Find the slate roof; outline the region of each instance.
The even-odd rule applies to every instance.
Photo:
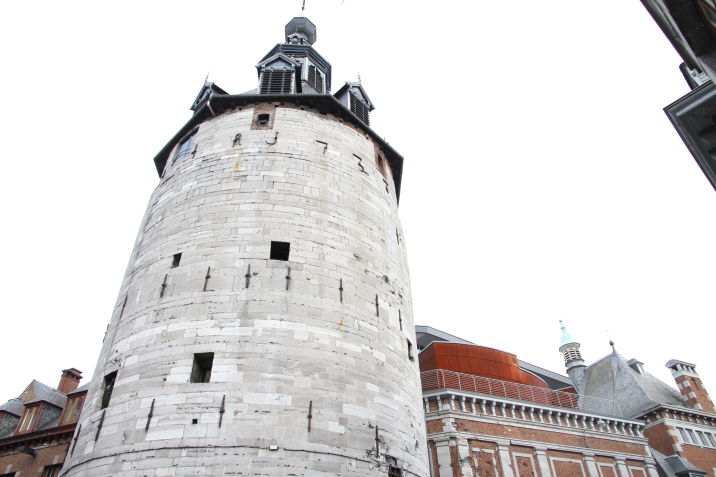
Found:
[[[5,403],[0,406],[0,411],[4,411],[10,414],[15,415],[19,417],[23,414],[24,410],[24,403],[16,398],[12,398]]]
[[[28,387],[32,387],[32,396],[26,403],[26,405],[32,404],[43,401],[56,406],[60,408],[64,408],[67,398],[65,394],[34,379]]]
[[[679,392],[654,376],[648,373],[641,374],[630,366],[625,358],[615,351],[587,367],[585,372],[583,394],[614,400],[619,404],[624,416],[633,418],[641,416],[644,412],[662,404],[679,405],[683,407],[684,403]]]
[[[650,451],[655,460],[661,476],[666,477],[682,477],[694,474],[706,475],[706,472],[690,463],[687,459],[678,455],[667,456],[651,448]]]

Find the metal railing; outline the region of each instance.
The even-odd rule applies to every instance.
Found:
[[[438,369],[422,372],[421,374],[422,390],[427,391],[441,389],[453,389],[473,393],[546,405],[602,414],[619,417],[622,415],[618,405],[615,401],[601,398],[559,391],[554,391],[546,388],[482,377],[446,370]]]

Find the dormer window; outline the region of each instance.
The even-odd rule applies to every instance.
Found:
[[[293,71],[286,69],[277,69],[267,68],[262,71],[260,89],[260,94],[292,94],[292,89]]]
[[[27,407],[20,421],[17,429],[17,433],[28,432],[34,430],[40,413],[41,407],[40,405],[34,405],[36,406]]]
[[[176,153],[174,159],[175,163],[181,160],[185,157],[190,154],[194,151],[194,141],[196,134],[196,130],[189,135],[190,136],[185,137],[179,145]]]
[[[369,111],[366,105],[356,97],[356,95],[350,92],[350,108],[353,113],[366,124],[369,125]]]
[[[59,422],[60,425],[64,425],[72,423],[77,421],[84,401],[85,396],[83,393],[82,395],[70,397],[68,400],[61,418]]]

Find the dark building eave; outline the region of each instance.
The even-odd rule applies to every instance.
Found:
[[[303,106],[315,109],[321,113],[330,113],[360,129],[378,143],[384,152],[392,173],[398,203],[400,196],[400,189],[402,177],[403,157],[375,132],[335,98],[329,94],[295,94],[277,95],[255,94],[243,95],[214,95],[206,103],[202,105],[190,119],[159,152],[154,159],[155,166],[160,177],[171,152],[177,143],[188,133],[206,120],[219,115],[233,108],[259,103],[268,103],[273,102]]]
[[[290,56],[292,52],[300,51],[305,52],[306,56],[310,57],[315,63],[326,71],[330,77],[331,67],[330,63],[326,60],[310,45],[295,45],[283,43],[275,45],[260,61],[259,63],[264,61],[279,52]]]
[[[72,437],[77,423],[74,422],[69,424],[18,434],[0,439],[0,452],[6,452],[6,446],[15,446],[22,444],[33,445],[32,442],[37,442],[51,438],[56,438],[65,434],[68,439]]]
[[[711,184],[716,190],[716,142],[711,138],[711,134],[703,134],[714,127],[713,119],[716,114],[716,85],[712,82],[707,82],[664,108],[665,112],[688,149]]]

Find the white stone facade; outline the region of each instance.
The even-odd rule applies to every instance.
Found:
[[[173,164],[171,158],[148,206],[108,330],[71,451],[61,475],[126,477],[259,475],[280,476],[385,476],[390,464],[403,468],[403,476],[428,476],[426,437],[417,359],[409,357],[409,341],[417,355],[408,271],[393,181],[386,163],[386,182],[375,160],[379,146],[355,125],[287,103],[258,105],[272,116],[269,127],[257,130],[254,106],[231,110],[198,125],[194,152]],[[189,383],[195,353],[215,353],[209,383]],[[289,261],[269,260],[271,241],[291,242]],[[108,408],[101,410],[103,378],[118,371]],[[182,253],[180,264],[172,268],[173,255]]]

